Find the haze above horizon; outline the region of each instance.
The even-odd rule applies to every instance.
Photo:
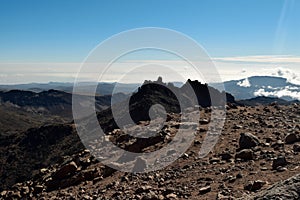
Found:
[[[265,1],[257,0],[238,1],[230,0],[221,1],[211,0],[198,1],[194,0],[190,1],[168,0],[141,1],[135,0],[129,2],[121,1],[60,1],[56,0],[48,1],[28,0],[30,1],[0,1],[0,25],[1,29],[0,36],[0,84],[59,81],[64,82],[72,82],[82,62],[93,48],[102,41],[117,33],[130,29],[146,27],[159,27],[171,29],[181,32],[195,39],[207,52],[214,62],[223,80],[241,79],[252,75],[271,75],[292,78],[300,82],[299,76],[300,72],[300,2],[292,0]],[[142,56],[122,65],[124,70],[139,59],[151,59],[155,61],[161,59],[154,56]],[[164,62],[169,65],[175,66],[173,59],[165,58]],[[118,81],[112,73],[108,82]],[[214,77],[206,77],[212,81]]]

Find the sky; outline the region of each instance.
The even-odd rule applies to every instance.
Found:
[[[149,1],[143,0],[90,0],[86,1],[72,0],[30,0],[24,1],[18,0],[0,0],[0,84],[7,84],[33,82],[63,81],[70,82],[74,80],[82,62],[97,45],[111,36],[127,30],[146,27],[158,27],[170,29],[180,32],[190,37],[200,44],[211,58],[219,72],[222,80],[238,79],[253,75],[275,75],[292,77],[294,82],[300,81],[300,1],[292,0],[246,0],[242,1],[230,0],[153,0]],[[118,71],[123,75],[132,63],[127,62],[127,66],[123,64]],[[105,81],[119,81],[112,72]],[[207,81],[213,81],[211,77],[207,77]],[[150,59],[156,61],[154,57]],[[287,73],[278,73],[283,71]]]

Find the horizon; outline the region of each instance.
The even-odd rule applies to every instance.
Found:
[[[4,84],[0,83],[1,86],[5,86],[6,85],[10,86],[17,85],[38,84],[73,84],[76,82],[64,81],[48,81],[46,82],[32,82],[16,83],[12,83]],[[291,82],[289,81],[288,77],[281,76],[275,75],[253,75],[255,76],[251,76],[243,78],[234,79],[226,80],[222,82],[221,83],[233,81],[241,81],[249,78],[256,77],[265,77],[280,78],[284,79],[289,83],[296,85],[300,85],[300,84]],[[113,84],[117,83],[124,84],[142,84],[138,82],[119,82],[113,81],[115,82],[103,81],[98,82],[96,81],[79,81],[76,83],[98,83]],[[163,80],[164,83],[185,83],[181,81],[165,81]],[[202,83],[213,84],[218,83],[220,82],[203,82],[199,81]],[[198,81],[200,80],[194,79],[190,79],[193,81]],[[150,81],[155,81],[155,79],[150,79]],[[187,78],[185,82],[188,80]]]
[[[237,80],[257,75],[268,75],[286,77],[293,77],[293,81],[300,83],[300,40],[298,36],[300,32],[299,20],[300,16],[300,2],[292,0],[267,1],[248,1],[238,2],[230,0],[222,1],[191,1],[187,2],[175,1],[153,1],[149,2],[133,1],[129,4],[122,1],[91,1],[87,4],[80,1],[62,2],[57,0],[46,2],[32,0],[15,4],[11,1],[1,2],[0,13],[0,25],[2,29],[0,36],[0,84],[16,84],[34,82],[74,82],[77,73],[83,61],[98,44],[108,38],[121,32],[131,29],[146,27],[162,27],[180,32],[192,38],[203,47],[217,69],[222,81]],[[142,52],[131,56],[117,63],[120,70],[112,72],[104,82],[119,82],[117,75],[124,72],[137,63],[163,63],[173,68],[178,68],[178,72],[194,79],[194,73],[186,71],[185,66],[174,57],[166,54],[154,52]],[[141,76],[137,74],[132,76],[128,82],[136,80]],[[214,76],[206,77],[206,82],[214,82]],[[91,74],[84,75],[90,79],[97,79]]]

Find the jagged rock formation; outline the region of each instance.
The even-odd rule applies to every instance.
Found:
[[[137,92],[132,95],[129,100],[115,105],[113,109],[117,111],[117,115],[122,119],[128,117],[127,113],[130,112],[130,116],[133,120],[136,123],[140,121],[150,120],[149,111],[151,107],[156,104],[160,104],[165,109],[166,113],[180,113],[182,108],[180,106],[181,102],[185,108],[190,107],[199,106],[205,108],[209,107],[213,104],[211,98],[214,98],[213,105],[216,106],[226,106],[226,99],[228,103],[234,104],[236,103],[232,95],[224,92],[221,92],[205,84],[195,81],[188,80],[183,86],[179,88],[170,83],[167,84],[162,82],[162,79],[160,78],[156,81],[147,81],[139,88]],[[104,111],[103,111],[98,114],[98,118],[100,123],[105,130],[110,131],[118,127],[112,116],[112,112],[110,108]],[[192,98],[192,94],[194,94],[196,99]],[[129,110],[123,109],[128,107],[129,103]]]

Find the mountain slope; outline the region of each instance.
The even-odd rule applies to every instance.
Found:
[[[58,162],[62,159],[62,156],[70,155],[82,150],[83,146],[80,142],[80,140],[73,126],[68,124],[52,124],[54,125],[49,125],[38,128],[32,128],[24,132],[17,133],[6,136],[1,136],[0,143],[0,176],[1,174],[0,183],[0,189],[4,189],[12,185],[17,182],[21,182],[26,180],[33,176],[38,170]]]
[[[60,123],[67,122],[63,118],[54,116],[53,115],[36,113],[34,112],[30,112],[24,109],[17,107],[16,106],[9,103],[4,103],[0,104],[0,135],[8,135],[12,133],[26,131],[27,129],[43,125],[43,124],[47,124]]]
[[[10,138],[7,148],[1,150],[1,183],[6,184],[6,189],[0,192],[0,199],[49,199],[53,198],[60,199],[147,199],[189,199],[193,200],[208,199],[261,199],[265,196],[271,199],[281,198],[295,200],[299,200],[299,176],[300,170],[299,166],[300,158],[300,138],[295,134],[300,132],[298,124],[300,105],[274,106],[239,107],[228,110],[225,126],[215,148],[207,157],[200,159],[198,153],[204,138],[209,124],[201,124],[195,135],[195,140],[185,154],[170,165],[160,170],[143,174],[139,173],[132,174],[115,170],[105,166],[96,160],[87,150],[83,150],[78,143],[72,125],[53,125],[30,130],[16,138]],[[161,140],[142,150],[144,152],[152,151],[165,145],[176,132],[176,127],[181,123],[179,114],[170,114],[170,119],[164,126],[160,132]],[[120,143],[131,144],[126,138],[121,139],[122,133],[118,129],[110,133],[110,137],[118,137]],[[209,119],[211,114],[209,109],[202,109],[200,116],[204,119]],[[253,146],[241,150],[245,140],[250,141]],[[158,164],[168,161],[168,155],[163,155]],[[167,153],[172,155],[176,149],[170,149]],[[281,181],[295,176],[287,181]],[[275,182],[280,182],[271,187]],[[98,143],[94,143],[95,149]]]

